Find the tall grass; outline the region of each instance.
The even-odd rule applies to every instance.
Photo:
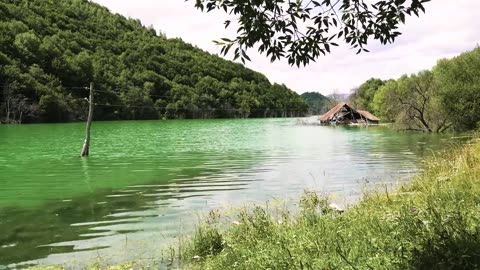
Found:
[[[401,188],[394,195],[379,191],[368,194],[362,202],[342,213],[331,208],[328,199],[313,192],[306,192],[300,199],[299,210],[293,212],[284,207],[261,207],[239,209],[235,217],[235,224],[226,224],[218,212],[213,212],[205,223],[200,224],[192,237],[184,240],[176,254],[180,267],[187,269],[480,269],[480,140],[471,144],[453,148],[439,157],[426,162],[424,172],[413,178],[410,184]]]

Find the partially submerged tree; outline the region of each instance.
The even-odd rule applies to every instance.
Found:
[[[396,126],[401,129],[422,131],[429,132],[443,132],[451,126],[448,115],[441,103],[440,88],[431,71],[424,71],[409,76],[405,75],[396,81],[389,81],[377,91],[373,100],[373,110],[383,117],[395,122]]]
[[[33,103],[27,98],[23,95],[16,92],[14,87],[4,86],[3,89],[3,94],[0,100],[0,116],[1,116],[3,112],[5,116],[4,119],[0,118],[0,122],[13,123],[22,123],[23,119],[28,119],[34,117],[39,114],[40,110],[38,104]]]
[[[438,94],[438,88],[432,73],[429,71],[422,71],[422,72],[408,76],[405,75],[400,78],[398,82],[397,96],[401,109],[398,113],[398,123],[409,129],[416,129],[429,132],[438,131],[438,132],[444,129],[445,121],[443,118],[439,120],[437,110],[441,109],[434,105],[437,104],[434,99]]]
[[[399,25],[405,23],[406,16],[414,14],[418,16],[421,12],[425,12],[424,3],[430,0],[375,0],[371,1],[361,0],[287,0],[196,0],[196,7],[207,12],[217,9],[221,9],[230,14],[235,15],[238,19],[238,25],[237,36],[232,39],[224,38],[216,42],[223,47],[221,52],[226,55],[233,46],[235,59],[240,58],[243,62],[249,59],[246,51],[258,44],[258,52],[265,53],[273,61],[285,57],[291,65],[305,65],[330,52],[332,46],[338,46],[335,40],[340,39],[357,50],[357,53],[368,51],[365,47],[372,38],[379,41],[383,44],[391,43],[401,34],[398,30]],[[229,27],[232,21],[226,20],[224,26]]]

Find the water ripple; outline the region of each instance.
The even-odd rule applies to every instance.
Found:
[[[93,125],[91,158],[83,159],[77,157],[81,145],[84,128],[83,124],[39,125],[0,127],[0,232],[0,267],[21,268],[26,265],[47,264],[61,264],[81,268],[91,259],[101,256],[111,262],[135,260],[141,257],[157,257],[160,249],[175,241],[175,234],[188,232],[203,213],[212,209],[256,203],[262,204],[273,197],[294,198],[306,188],[336,194],[338,198],[358,197],[365,183],[393,185],[416,173],[420,159],[447,144],[444,138],[419,134],[398,133],[382,128],[341,128],[296,126],[294,120],[271,119],[265,120],[154,121],[118,122],[98,122]]]

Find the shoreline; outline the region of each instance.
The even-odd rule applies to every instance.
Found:
[[[437,269],[473,269],[480,266],[480,254],[476,253],[480,245],[480,229],[477,225],[480,220],[480,192],[478,182],[480,178],[480,141],[476,139],[470,144],[445,150],[441,157],[431,159],[425,163],[425,170],[413,178],[411,182],[402,186],[392,194],[381,190],[369,193],[360,203],[344,211],[332,209],[329,199],[308,191],[300,198],[298,215],[280,208],[275,216],[257,206],[252,210],[242,210],[237,213],[237,221],[226,226],[210,216],[210,220],[198,226],[195,234],[181,241],[176,257],[170,259],[176,262],[183,269],[261,269],[286,267],[290,269],[342,269],[346,268],[359,269],[427,269],[431,267]]]

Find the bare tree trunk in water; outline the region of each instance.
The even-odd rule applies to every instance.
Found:
[[[94,100],[93,87],[93,83],[91,83],[90,86],[90,91],[89,106],[89,110],[86,128],[86,135],[81,154],[81,157],[88,157],[89,155],[90,134],[90,132],[93,116],[93,104]]]
[[[10,113],[11,115],[10,109],[11,95],[10,91],[10,87],[7,85],[5,86],[4,87],[4,97],[5,103],[6,123],[9,123],[10,121]]]

